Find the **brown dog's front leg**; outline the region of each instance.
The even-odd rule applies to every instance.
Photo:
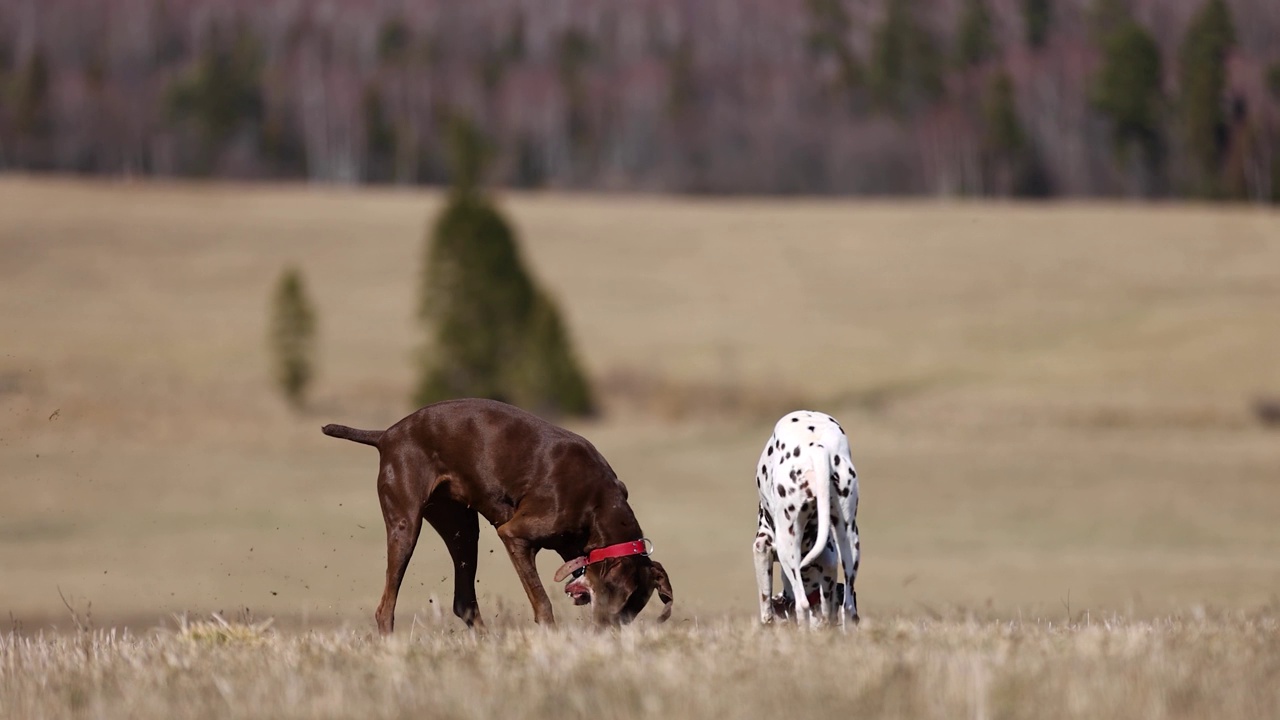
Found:
[[[520,530],[518,518],[514,518],[496,529],[505,546],[534,611],[535,622],[539,624],[554,625],[554,617],[550,600],[538,576],[535,561],[536,549],[530,541],[519,535]]]

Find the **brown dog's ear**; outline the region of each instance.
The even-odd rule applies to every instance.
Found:
[[[571,574],[581,568],[587,565],[587,557],[579,557],[567,562],[558,569],[554,576],[554,581],[559,582],[563,580]]]
[[[664,608],[657,620],[659,622],[664,622],[670,617],[673,606],[673,593],[669,577],[663,566],[658,562],[654,561],[652,564],[652,570],[654,581],[654,585],[660,598],[664,603]]]

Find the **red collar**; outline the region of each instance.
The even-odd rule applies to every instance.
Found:
[[[624,557],[642,554],[647,556],[650,552],[651,545],[647,539],[642,539],[620,543],[590,551],[587,556],[587,565],[593,564],[606,559]]]
[[[590,551],[587,555],[576,558],[565,563],[556,573],[554,578],[557,583],[571,574],[577,573],[590,565],[609,559],[640,555],[648,556],[652,551],[652,543],[646,537],[641,539],[619,543]]]

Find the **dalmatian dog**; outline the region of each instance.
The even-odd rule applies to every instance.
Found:
[[[817,625],[834,620],[838,609],[840,622],[859,620],[854,587],[860,560],[860,547],[856,519],[859,492],[857,474],[850,457],[846,433],[830,415],[809,411],[795,411],[783,417],[777,424],[757,463],[757,484],[759,495],[758,530],[753,546],[762,624],[771,623],[775,616],[794,616],[799,624]],[[773,562],[781,567],[782,594],[773,595]],[[843,565],[845,584],[837,583],[838,567]]]

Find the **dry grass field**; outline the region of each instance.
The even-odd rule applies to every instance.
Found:
[[[0,639],[0,710],[6,717],[251,718],[357,717],[362,718],[763,718],[836,716],[902,718],[995,718],[1125,720],[1132,718],[1270,718],[1280,710],[1280,614],[1146,622],[1119,621],[1063,627],[1042,623],[906,620],[870,621],[857,633],[762,631],[743,621],[719,621],[698,626],[629,628],[617,634],[508,628],[483,638],[427,626],[384,643],[353,632],[262,633],[234,625],[226,629],[205,623],[153,636],[96,635]]]
[[[526,257],[562,305],[608,412],[571,426],[595,442],[628,485],[640,520],[672,577],[677,610],[671,624],[600,636],[582,629],[582,611],[556,599],[562,632],[530,631],[530,612],[496,537],[481,531],[480,608],[500,629],[490,638],[472,639],[439,611],[448,601],[448,559],[436,537],[424,533],[400,599],[400,638],[388,645],[368,640],[383,571],[383,532],[373,489],[376,453],[320,435],[325,421],[380,428],[405,415],[419,333],[412,316],[425,228],[441,198],[432,192],[220,185],[109,184],[0,178],[0,607],[12,629],[0,646],[0,716],[167,716],[190,698],[189,716],[490,716],[501,708],[515,716],[762,716],[784,708],[854,710],[885,717],[1265,717],[1280,713],[1276,609],[1280,586],[1280,434],[1253,417],[1253,401],[1280,395],[1280,214],[1263,209],[1093,204],[1011,205],[509,194],[500,199],[522,235]],[[750,547],[755,517],[752,466],[776,416],[800,406],[835,413],[848,430],[862,480],[862,631],[819,635],[754,631]],[[291,413],[270,385],[265,348],[268,297],[287,263],[301,266],[319,311],[321,369],[310,410]],[[175,616],[240,615],[276,620],[262,644],[218,644],[183,636]],[[755,658],[784,657],[799,706],[759,685]],[[533,694],[514,711],[483,685]],[[77,632],[58,592],[98,634]]]

